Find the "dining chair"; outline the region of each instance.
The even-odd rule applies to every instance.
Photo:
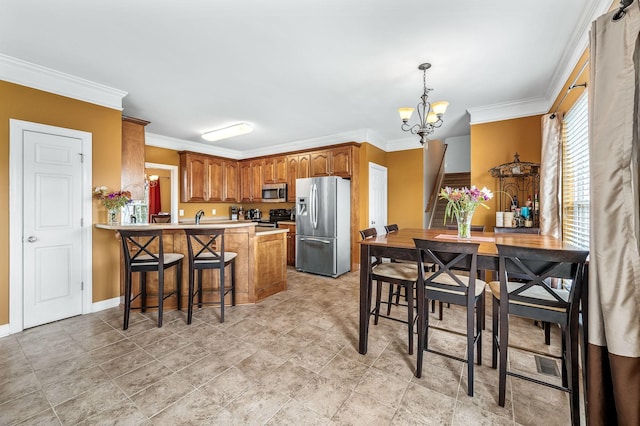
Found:
[[[419,251],[418,271],[419,275],[417,286],[424,289],[424,298],[417,297],[418,312],[424,312],[424,318],[418,318],[422,323],[425,334],[419,335],[416,371],[416,377],[421,377],[424,351],[429,352],[467,363],[468,383],[467,394],[472,397],[474,393],[474,364],[476,359],[479,366],[482,361],[482,321],[485,311],[484,303],[486,283],[476,277],[477,263],[478,243],[434,241],[414,238],[415,245]],[[429,316],[427,309],[430,299],[466,307],[466,328],[467,348],[466,359],[443,352],[429,348]],[[437,267],[435,272],[426,272],[423,267],[424,263],[434,263]],[[465,275],[460,274],[461,269],[470,272]],[[477,352],[474,359],[474,348]]]
[[[128,329],[130,313],[131,309],[140,309],[143,313],[148,308],[158,308],[157,326],[161,328],[163,320],[163,303],[166,298],[176,295],[178,310],[181,310],[182,261],[185,255],[178,253],[165,253],[162,236],[162,230],[126,230],[122,229],[118,231],[120,235],[124,260],[124,312],[123,331]],[[147,276],[148,272],[158,272],[158,304],[153,306],[147,306]],[[165,294],[165,285],[164,275],[165,270],[174,266],[177,267],[175,277],[176,284],[174,290]],[[139,288],[140,292],[132,297],[132,276],[135,272],[140,273]],[[140,297],[140,307],[132,308],[131,303]]]
[[[220,323],[224,323],[225,296],[231,292],[231,305],[235,306],[236,302],[235,297],[236,288],[235,281],[235,260],[238,253],[225,251],[224,240],[225,228],[208,229],[200,228],[186,228],[185,232],[187,239],[189,270],[188,309],[187,323],[191,325],[194,303],[199,308],[205,305],[220,305]],[[217,301],[204,301],[203,295],[204,291],[215,292],[216,288],[203,289],[203,270],[219,270],[218,293]],[[225,269],[229,264],[231,268],[230,286],[225,283]],[[197,295],[199,301],[193,302]]]
[[[540,229],[531,227],[519,227],[515,228],[511,227],[499,227],[493,226],[493,232],[497,234],[525,234],[540,235]],[[538,321],[534,321],[534,325],[541,327],[544,331],[544,341],[546,345],[550,345],[551,341],[551,324],[547,322],[543,322],[539,325]],[[511,279],[514,281],[518,279],[512,272]],[[524,279],[528,278],[525,275]]]
[[[499,281],[493,281],[489,283],[493,296],[492,320],[493,324],[492,337],[492,368],[499,367],[499,405],[505,407],[506,379],[507,375],[568,392],[570,396],[571,425],[580,425],[580,418],[578,356],[579,314],[584,272],[588,251],[579,250],[573,251],[527,248],[496,244],[499,257]],[[521,317],[560,325],[562,340],[560,359],[562,364],[562,386],[561,386],[507,370],[507,357],[509,341],[509,314]],[[552,288],[549,283],[553,279],[558,279],[569,284],[568,288]],[[520,278],[517,283],[510,280],[511,274],[515,274]]]
[[[381,258],[377,258],[371,262],[370,277],[370,281],[376,281],[376,295],[375,308],[368,314],[374,316],[374,324],[377,325],[380,316],[381,317],[408,324],[408,353],[413,354],[414,303],[414,299],[413,295],[418,276],[416,263],[396,262],[387,261],[383,262]],[[406,321],[390,316],[391,312],[392,298],[395,293],[396,286],[404,289],[406,297],[406,304],[397,304],[407,307],[407,319]],[[368,228],[359,232],[363,240],[374,238],[378,235],[375,228]],[[382,283],[389,283],[388,300],[385,302],[382,301]],[[380,314],[381,302],[387,304],[387,315]]]

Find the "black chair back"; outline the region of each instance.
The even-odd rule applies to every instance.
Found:
[[[399,229],[398,225],[396,224],[388,224],[390,225],[385,225],[385,229],[387,233],[397,232]]]
[[[366,228],[368,229],[360,230],[359,232],[363,240],[376,237],[377,236],[377,232],[376,228]]]
[[[162,230],[119,230],[123,251],[125,266],[135,271],[148,271],[159,270],[163,268],[164,256],[164,252],[162,236]]]
[[[187,237],[189,259],[190,263],[194,265],[195,268],[208,269],[215,267],[220,264],[224,264],[224,236],[225,228],[216,229],[190,228],[184,230]]]

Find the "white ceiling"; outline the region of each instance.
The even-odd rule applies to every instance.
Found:
[[[372,142],[385,149],[419,144],[418,137],[401,131],[397,107],[417,105],[422,91],[422,73],[417,68],[421,62],[433,63],[427,74],[427,85],[434,89],[429,99],[450,101],[444,125],[431,137],[441,139],[469,134],[470,122],[492,121],[547,112],[587,44],[590,22],[609,8],[611,0],[539,0],[535,1],[479,0],[440,1],[424,0],[192,0],[183,2],[164,0],[2,0],[0,7],[0,53],[127,92],[123,102],[123,114],[151,121],[147,128],[150,143],[241,158],[351,140]],[[255,128],[254,133],[208,144],[200,138],[200,133],[241,121],[250,122]]]

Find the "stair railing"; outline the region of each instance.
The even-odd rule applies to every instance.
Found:
[[[427,225],[427,229],[431,229],[433,219],[437,206],[438,196],[444,179],[445,171],[445,157],[447,148],[447,144],[444,144],[444,148],[442,152],[442,157],[438,171],[437,176],[434,183],[434,187],[432,188],[425,212],[429,214],[428,219]]]

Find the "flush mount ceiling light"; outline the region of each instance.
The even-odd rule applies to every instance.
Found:
[[[424,63],[419,65],[418,69],[423,71],[423,80],[424,90],[421,97],[421,101],[417,106],[420,122],[412,126],[407,124],[415,108],[399,108],[398,111],[403,123],[400,128],[405,131],[420,135],[420,142],[423,146],[427,141],[427,136],[433,133],[435,129],[440,127],[443,123],[442,117],[448,107],[449,103],[445,101],[440,101],[432,103],[428,101],[428,93],[433,90],[426,85],[426,70],[431,67],[431,63]]]
[[[241,135],[249,133],[253,131],[253,128],[250,124],[242,122],[234,125],[219,129],[208,132],[201,135],[203,139],[211,142],[232,137]]]

